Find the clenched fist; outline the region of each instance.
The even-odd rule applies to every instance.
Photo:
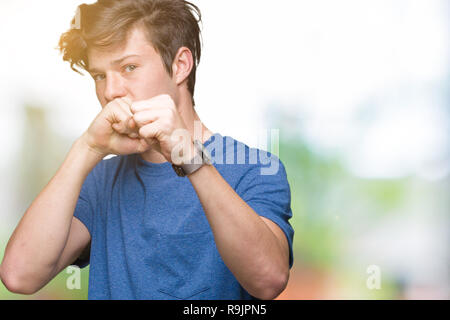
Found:
[[[133,119],[133,115],[130,108],[132,101],[127,98],[120,98],[112,101],[106,105],[94,120],[82,137],[91,149],[104,156],[111,154],[121,155],[125,155],[137,153],[142,153],[150,149],[150,146],[145,139],[141,138],[138,133],[138,129]]]
[[[169,95],[160,95],[150,99],[132,103],[131,110],[133,114],[132,119],[137,126],[139,137],[145,140],[148,145],[156,150],[160,153],[170,162],[177,165],[190,161],[194,156],[193,138],[176,107],[175,103]]]
[[[175,103],[169,95],[160,95],[144,101],[133,102],[128,98],[118,98],[107,104],[96,118],[82,137],[93,150],[104,156],[109,154],[124,155],[139,153],[143,153],[151,149],[158,151],[170,162],[178,165],[190,160],[194,157],[193,139],[176,107]]]

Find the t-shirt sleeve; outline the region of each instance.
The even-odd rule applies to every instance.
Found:
[[[284,166],[277,156],[271,154],[271,163],[269,168],[260,164],[252,166],[245,174],[242,178],[237,187],[237,192],[246,203],[259,215],[271,220],[279,226],[286,236],[289,246],[289,267],[291,268],[293,264],[293,241],[294,231],[288,219],[292,218],[291,201],[291,195],[290,188]]]
[[[96,206],[96,185],[95,178],[98,167],[97,167],[89,173],[82,186],[77,202],[74,213],[74,217],[81,221],[86,227],[92,236],[93,225],[93,221],[94,209]],[[89,263],[90,249],[90,243],[88,246],[78,258],[72,265],[82,268],[86,267]]]

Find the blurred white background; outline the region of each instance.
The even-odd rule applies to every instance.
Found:
[[[214,131],[230,135],[252,145],[256,144],[258,130],[267,128],[262,110],[269,100],[296,116],[306,119],[308,137],[319,148],[341,148],[353,151],[348,160],[352,169],[362,175],[375,176],[398,176],[416,171],[435,177],[436,172],[429,173],[426,169],[427,162],[443,161],[443,154],[449,154],[448,131],[449,125],[438,90],[448,86],[449,52],[448,2],[444,0],[355,1],[278,1],[239,1],[231,0],[224,2],[199,0],[195,2],[203,12],[203,57],[199,68],[196,98],[201,119]],[[11,138],[21,134],[19,106],[27,99],[40,102],[52,109],[52,125],[69,137],[78,137],[99,110],[91,79],[70,71],[55,48],[61,33],[67,29],[79,1],[45,1],[3,0],[0,5],[0,34],[2,41],[1,59],[3,63],[0,81],[1,117],[3,133],[0,142],[9,155],[17,147]],[[368,101],[381,110],[367,125],[363,136],[355,137],[355,116]],[[439,178],[449,172],[448,163],[438,173]],[[7,168],[10,157],[2,157],[1,168]]]

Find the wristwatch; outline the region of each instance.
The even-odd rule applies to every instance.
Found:
[[[186,164],[178,165],[171,164],[176,174],[180,177],[185,177],[195,172],[205,165],[212,165],[211,156],[208,151],[204,146],[199,140],[194,140],[194,145],[196,154],[192,160]]]

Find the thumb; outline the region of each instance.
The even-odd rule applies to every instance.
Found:
[[[150,146],[145,139],[132,139],[136,141],[137,145],[137,153],[143,153],[149,150],[150,148]]]

